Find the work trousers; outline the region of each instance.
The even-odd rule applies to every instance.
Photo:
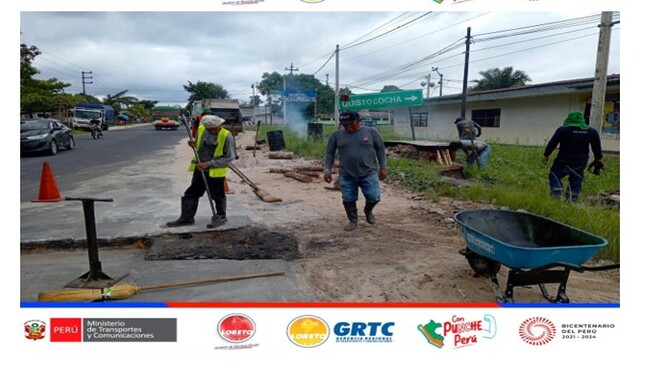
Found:
[[[361,189],[365,199],[371,203],[376,203],[380,201],[380,188],[378,176],[378,173],[374,173],[366,176],[358,177],[354,177],[340,173],[338,180],[342,194],[343,202],[354,202],[358,200],[358,190]]]
[[[564,188],[562,180],[566,177],[568,178],[568,188],[566,194],[568,200],[576,201],[578,198],[582,188],[586,163],[578,164],[570,164],[556,160],[552,166],[550,171],[549,180],[551,191],[551,195],[554,197],[561,197]]]
[[[207,180],[208,185],[211,194],[209,195],[216,203],[226,198],[224,186],[225,177],[210,177],[209,173],[205,172],[205,177]],[[197,168],[193,172],[191,183],[183,195],[189,197],[198,198],[202,197],[206,190],[201,172]]]

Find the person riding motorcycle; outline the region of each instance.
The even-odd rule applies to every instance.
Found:
[[[95,139],[99,138],[103,135],[100,123],[100,120],[96,119],[91,119],[90,122],[90,128],[91,136]]]

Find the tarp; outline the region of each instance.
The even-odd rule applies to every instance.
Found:
[[[122,120],[127,121],[129,120],[129,116],[126,114],[119,114],[117,117],[118,120]]]

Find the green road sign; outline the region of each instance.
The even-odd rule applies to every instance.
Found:
[[[423,99],[422,90],[407,90],[403,91],[398,91],[381,93],[349,95],[349,101],[339,101],[339,110],[351,110],[374,109],[392,107],[398,107],[418,105],[423,104]]]

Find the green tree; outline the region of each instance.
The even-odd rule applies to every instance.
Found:
[[[386,85],[382,88],[381,93],[388,92],[401,91],[403,90],[394,85]]]
[[[150,108],[147,108],[144,104],[140,103],[136,103],[128,108],[127,110],[127,114],[134,117],[143,119],[146,118],[150,117]]]
[[[41,53],[36,46],[28,46],[25,44],[20,44],[20,105],[21,113],[51,112],[67,110],[79,102],[84,101],[82,98],[65,93],[64,89],[71,85],[54,78],[43,80],[39,80],[34,78],[40,71],[32,65],[35,58]]]
[[[124,90],[115,94],[109,94],[104,98],[102,100],[102,104],[112,106],[117,113],[122,111],[124,108],[128,108],[135,104],[140,100],[135,97],[125,95],[129,90]]]
[[[150,110],[159,103],[159,101],[153,100],[141,100],[134,104],[136,105],[138,104],[144,107],[144,109],[149,110]]]
[[[183,85],[183,87],[190,95],[188,98],[188,103],[185,110],[190,112],[193,102],[197,100],[208,99],[230,99],[230,96],[226,89],[221,85],[216,83],[210,82],[199,81],[195,84],[188,81],[188,85]]]
[[[514,70],[513,67],[506,67],[502,69],[494,68],[479,72],[479,73],[483,78],[479,80],[473,80],[477,84],[471,88],[470,91],[478,91],[498,89],[519,86],[524,86],[526,83],[531,81],[530,77],[524,72],[520,70]]]
[[[30,82],[33,81],[33,76],[39,73],[38,69],[32,65],[33,60],[39,55],[41,54],[37,47],[33,45],[29,47],[25,44],[20,44],[20,78],[21,86]]]

